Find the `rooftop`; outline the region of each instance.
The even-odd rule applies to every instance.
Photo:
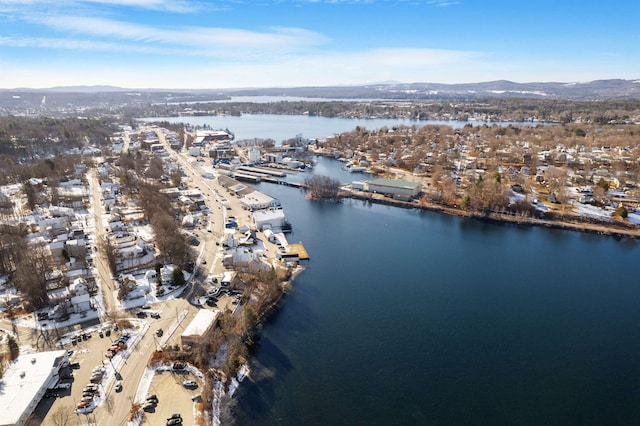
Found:
[[[420,186],[420,183],[416,182],[410,182],[401,180],[397,180],[378,178],[379,179],[374,179],[368,182],[371,185],[375,185],[407,189],[414,189]]]
[[[48,386],[52,376],[52,370],[57,370],[59,365],[66,354],[66,350],[53,351],[21,355],[8,366],[0,383],[0,424],[15,424],[29,407],[35,397],[42,388]]]
[[[194,318],[184,331],[182,336],[202,336],[211,326],[216,320],[220,312],[221,311],[215,310],[202,309],[198,311],[198,312]]]

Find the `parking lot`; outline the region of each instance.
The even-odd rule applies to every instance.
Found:
[[[152,382],[149,391],[149,395],[153,394],[157,396],[158,402],[154,409],[146,410],[141,425],[164,425],[169,417],[178,412],[182,417],[184,424],[194,424],[194,404],[192,397],[200,394],[201,390],[199,385],[196,389],[183,387],[183,381],[188,380],[193,380],[197,381],[193,375],[186,373],[177,373],[169,371],[157,371]]]

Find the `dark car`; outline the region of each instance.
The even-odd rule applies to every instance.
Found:
[[[72,362],[74,363],[70,363],[69,366],[72,369],[79,369],[80,367],[80,363],[78,362]]]
[[[137,312],[136,316],[139,318],[145,318],[147,317],[147,313],[143,311],[139,311],[141,312]]]
[[[180,425],[182,424],[182,419],[180,418],[175,418],[168,420],[166,424],[167,426]]]

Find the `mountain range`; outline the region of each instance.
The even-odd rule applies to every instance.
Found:
[[[503,80],[475,83],[454,84],[385,82],[359,85],[256,88],[216,89],[133,89],[110,86],[71,86],[40,89],[0,89],[0,108],[8,110],[30,108],[56,107],[69,105],[91,107],[130,104],[201,102],[217,100],[231,100],[231,97],[252,96],[262,96],[354,100],[474,100],[490,98],[517,98],[582,101],[631,100],[640,100],[640,80],[609,79],[586,82],[544,82],[520,83]]]

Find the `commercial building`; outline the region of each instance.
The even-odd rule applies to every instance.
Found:
[[[288,222],[282,209],[271,209],[269,210],[261,210],[253,213],[253,220],[258,230],[262,231],[266,229],[279,230],[277,231],[287,232],[291,230],[291,224]]]
[[[184,347],[192,347],[201,343],[207,340],[214,329],[215,328],[220,311],[218,310],[201,309],[196,315],[181,335],[181,345]]]
[[[43,352],[21,355],[8,365],[0,382],[0,425],[21,425],[25,423],[40,401],[48,388],[55,386],[59,379],[59,369],[68,363],[68,355],[66,349],[57,351]]]
[[[280,207],[280,201],[258,191],[253,191],[248,193],[241,198],[241,204],[251,211],[270,208],[276,207]]]
[[[405,196],[416,197],[422,190],[420,183],[397,180],[385,179],[379,178],[381,179],[376,179],[366,182],[365,187],[365,191],[394,196]]]

